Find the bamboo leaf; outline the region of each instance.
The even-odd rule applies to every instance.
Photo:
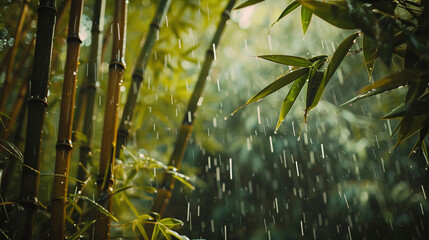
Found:
[[[308,59],[296,56],[284,55],[260,55],[262,56],[258,56],[258,58],[262,58],[266,60],[285,65],[292,66],[303,67],[307,67],[311,66],[311,62]]]
[[[234,10],[236,10],[250,6],[264,1],[266,0],[247,0],[247,1],[234,8]]]
[[[279,78],[259,92],[253,96],[243,105],[237,109],[232,113],[232,115],[244,107],[250,104],[260,100],[265,97],[280,89],[299,78],[308,73],[309,69],[310,68],[303,68],[289,73]]]
[[[425,115],[415,116],[412,114],[407,114],[402,120],[399,125],[400,125],[398,140],[396,144],[397,145],[403,142],[416,133],[421,129],[424,127],[424,123],[427,119],[428,118],[428,114]]]
[[[304,36],[306,32],[311,21],[312,16],[312,12],[307,8],[303,6],[301,8],[301,23],[303,31]]]
[[[171,240],[171,238],[170,234],[168,234],[166,230],[167,230],[167,227],[161,224],[157,224],[159,227],[159,229],[163,235],[167,240]]]
[[[177,232],[170,229],[166,229],[167,234],[168,234],[175,237],[175,238],[183,240],[186,238],[184,238],[179,234]]]
[[[402,103],[397,107],[387,114],[381,117],[381,119],[391,119],[403,117],[406,111],[406,106]]]
[[[182,226],[184,224],[181,220],[173,218],[163,218],[165,219],[161,219],[160,222],[161,223],[169,228],[173,228],[177,226]]]
[[[275,22],[271,24],[271,28],[273,26],[284,17],[300,6],[301,6],[301,3],[297,1],[294,1],[288,5],[278,18]]]
[[[115,216],[102,206],[98,204],[98,203],[91,199],[86,196],[79,195],[75,194],[69,194],[70,197],[82,199],[87,201],[94,205],[100,212],[109,217],[113,219],[114,221],[119,222],[117,218]]]
[[[316,15],[327,22],[337,27],[345,29],[355,29],[357,28],[354,23],[350,14],[345,6],[334,4],[336,3],[331,3],[315,1],[309,1],[299,0],[300,3],[311,11]]]
[[[71,235],[70,240],[74,240],[79,239],[84,232],[96,222],[96,220],[92,220],[94,221],[91,221],[87,223],[72,236]]]
[[[371,40],[367,35],[363,35],[363,53],[365,65],[370,79],[372,78],[372,74],[374,67],[375,63],[375,59],[377,55],[377,52],[375,47],[371,45]]]
[[[307,79],[308,72],[295,81],[282,104],[281,110],[275,131],[276,133],[284,120],[287,114],[290,110],[295,101],[299,94]]]
[[[188,183],[189,177],[186,176],[182,174],[175,171],[167,171],[172,177],[179,181],[187,187],[191,189],[191,190],[195,190],[195,188],[189,181]]]
[[[391,89],[407,85],[409,81],[412,81],[417,77],[418,71],[411,69],[405,69],[404,71],[395,73],[381,79],[377,81],[372,84],[368,85],[360,90],[359,93],[364,93],[372,90],[381,88],[386,89]]]
[[[325,77],[325,86],[329,81],[349,51],[351,47],[355,42],[356,38],[358,37],[360,33],[354,33],[341,42],[340,44],[335,51],[328,66],[326,70]]]
[[[159,224],[156,224],[155,223],[154,228],[152,235],[151,240],[156,240],[158,238],[159,232]]]
[[[324,73],[320,71],[316,71],[313,76],[309,79],[309,83],[307,89],[306,103],[306,107],[304,117],[304,121],[308,120],[307,119],[308,112],[316,106],[320,100],[324,90],[323,79]]]

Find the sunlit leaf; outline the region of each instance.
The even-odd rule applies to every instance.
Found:
[[[91,221],[87,223],[75,233],[68,239],[73,240],[79,239],[84,232],[96,222],[96,220],[92,220],[94,221]]]
[[[185,238],[179,234],[177,232],[170,229],[166,229],[167,234],[168,234],[175,237],[176,238],[181,240],[185,240]]]
[[[307,8],[303,6],[301,8],[301,23],[304,36],[306,32],[311,21],[312,16],[312,12]]]
[[[188,183],[189,177],[186,176],[175,171],[168,171],[169,174],[171,174],[171,176],[192,190],[196,189],[195,188],[189,181]]]
[[[69,196],[75,198],[79,198],[87,201],[94,205],[100,212],[109,217],[115,221],[118,222],[118,219],[106,209],[102,206],[93,200],[89,198],[86,196],[79,195],[75,194],[69,194]]]
[[[337,27],[345,29],[355,29],[357,28],[354,23],[350,14],[345,6],[339,5],[332,3],[315,1],[311,1],[299,0],[301,4],[310,10],[316,15],[327,22]]]
[[[299,78],[308,73],[309,69],[310,68],[302,68],[284,75],[276,80],[265,88],[256,94],[252,97],[243,105],[232,113],[233,114],[240,110],[242,108],[250,104],[260,100],[265,97],[280,89]]]
[[[368,36],[364,35],[363,36],[363,54],[366,68],[370,79],[372,78],[372,73],[374,69],[375,61],[375,57],[377,54],[376,48],[371,44],[371,40]]]
[[[341,42],[341,44],[337,47],[326,70],[325,77],[325,86],[329,81],[347,54],[354,43],[355,43],[356,39],[359,35],[359,33],[354,33]]]
[[[382,88],[387,89],[391,89],[407,85],[409,81],[414,81],[418,74],[418,71],[411,69],[406,69],[403,71],[392,74],[377,81],[363,88],[359,91],[359,93],[363,93],[376,89]]]
[[[307,79],[308,72],[306,74],[302,76],[298,79],[295,81],[287,95],[282,104],[281,110],[278,121],[276,126],[276,130],[275,131],[277,132],[282,123],[286,117],[292,106],[296,100],[299,94]]]
[[[163,235],[167,240],[171,240],[171,238],[170,234],[167,233],[167,227],[163,225],[159,224],[157,224],[159,227],[159,229]]]
[[[263,59],[271,61],[277,63],[290,66],[305,67],[307,67],[311,65],[311,63],[308,59],[296,56],[282,55],[260,55],[262,56],[258,56],[258,58],[263,58]]]
[[[247,0],[247,1],[234,8],[234,10],[235,10],[247,7],[264,1],[266,0]]]
[[[300,6],[301,6],[301,3],[297,1],[294,1],[288,5],[281,14],[276,21],[272,24],[270,25],[272,26],[282,19],[284,17]]]
[[[158,221],[169,228],[173,228],[177,226],[182,226],[184,224],[181,220],[173,218],[165,218]]]

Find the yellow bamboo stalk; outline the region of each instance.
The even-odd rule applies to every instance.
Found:
[[[71,141],[74,106],[76,89],[77,75],[81,41],[79,37],[79,27],[81,19],[83,7],[83,0],[73,0],[71,4],[69,23],[69,29],[67,41],[67,55],[64,75],[64,79],[61,103],[58,133],[58,140],[56,146],[56,153],[55,172],[51,210],[51,216],[50,239],[64,239],[66,200],[67,196],[68,180],[71,152],[73,146]]]
[[[110,212],[112,211],[112,202],[111,195],[113,191],[114,177],[113,172],[115,161],[115,149],[117,133],[119,108],[119,101],[120,89],[125,69],[125,60],[126,26],[127,0],[115,0],[115,13],[113,25],[113,41],[111,59],[109,67],[109,75],[107,95],[104,118],[103,133],[102,137],[99,172],[97,181],[98,195],[98,203]],[[100,212],[95,225],[95,240],[101,240],[110,239],[110,218]]]

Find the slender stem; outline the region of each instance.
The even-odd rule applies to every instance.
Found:
[[[58,138],[56,146],[56,151],[55,174],[57,174],[54,178],[53,192],[51,210],[51,216],[50,239],[64,239],[65,219],[66,204],[68,184],[68,180],[71,152],[73,146],[71,141],[73,117],[73,112],[75,101],[75,97],[79,56],[81,40],[79,38],[79,27],[82,15],[83,5],[83,0],[72,0],[70,9],[69,28],[67,43],[67,55],[64,75],[64,79],[60,110]]]
[[[27,128],[24,155],[24,164],[30,167],[24,167],[22,171],[22,181],[19,202],[24,208],[26,212],[26,217],[22,239],[32,239],[33,226],[35,214],[38,204],[38,199],[39,175],[41,152],[42,137],[43,131],[43,126],[47,105],[47,94],[51,63],[53,37],[56,20],[56,13],[55,0],[40,0],[38,12],[37,34],[32,77],[31,82],[30,97],[28,103],[28,112],[27,116],[32,118],[27,121]]]
[[[116,153],[116,157],[119,158],[122,147],[126,145],[128,138],[133,119],[135,107],[146,67],[150,58],[152,50],[156,40],[157,32],[162,24],[163,21],[171,3],[171,0],[161,0],[158,5],[157,10],[152,21],[150,25],[149,31],[145,42],[136,62],[134,70],[132,76],[132,81],[131,86],[128,92],[127,98],[118,132],[117,147]]]
[[[2,91],[1,93],[2,93],[0,100],[0,112],[3,112],[6,101],[8,94],[9,93],[11,88],[11,84],[8,82],[10,81],[13,70],[13,68],[15,64],[15,59],[19,44],[21,39],[23,27],[27,13],[29,0],[24,0],[20,18],[19,21],[15,35],[14,42],[13,46],[12,46],[9,60],[6,71],[6,74]]]
[[[115,7],[113,41],[111,59],[109,70],[109,78],[105,111],[101,148],[99,172],[97,181],[98,193],[98,203],[104,207],[110,212],[112,211],[112,200],[111,194],[113,190],[114,178],[113,172],[115,161],[115,149],[117,133],[120,89],[125,69],[125,59],[126,27],[127,5],[128,0],[117,0]],[[95,225],[95,240],[110,239],[110,218],[100,212]]]
[[[230,12],[235,4],[236,0],[230,0],[224,11],[222,12],[222,16],[212,41],[206,52],[205,60],[197,82],[189,102],[188,107],[181,125],[179,133],[171,156],[168,164],[176,167],[176,169],[180,169],[185,151],[193,130],[193,126],[198,108],[201,104],[202,99],[201,99],[208,74],[215,56],[214,50],[218,45],[227,21],[230,17]],[[151,209],[151,212],[156,212],[162,215],[172,194],[171,193],[174,187],[175,181],[168,173],[165,173],[161,186],[158,192]],[[147,225],[146,229],[152,230]]]

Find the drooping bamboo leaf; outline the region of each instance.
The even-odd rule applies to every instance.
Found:
[[[303,6],[301,8],[301,23],[304,36],[306,32],[311,21],[312,16],[312,12],[307,8]]]
[[[406,107],[403,103],[401,104],[390,112],[381,117],[381,119],[391,119],[403,117],[406,111]]]
[[[169,228],[173,228],[177,226],[182,226],[184,224],[181,220],[173,218],[164,218],[160,220],[160,224],[161,223]]]
[[[375,59],[377,54],[376,48],[371,44],[371,40],[368,36],[364,35],[363,36],[363,53],[365,65],[370,79],[372,78],[372,74],[374,67],[375,63]]]
[[[160,225],[156,224],[155,223],[152,235],[151,240],[156,240],[159,234],[159,226]]]
[[[419,72],[412,69],[406,69],[403,71],[392,74],[377,81],[372,84],[368,85],[360,90],[358,94],[365,93],[372,90],[381,88],[386,89],[391,89],[407,85],[409,81],[413,81],[417,77],[418,73]]]
[[[284,55],[260,55],[262,56],[258,56],[258,58],[262,58],[266,60],[285,65],[292,66],[303,67],[307,67],[311,65],[311,63],[308,59],[296,56]]]
[[[294,1],[288,5],[278,18],[275,22],[271,24],[271,28],[273,26],[284,17],[300,6],[301,6],[301,3],[297,1]]]
[[[327,22],[337,27],[345,29],[355,29],[357,28],[354,23],[350,14],[345,6],[340,5],[333,3],[314,1],[298,0],[301,4],[310,10],[316,15]]]
[[[305,73],[305,74],[300,77],[295,81],[287,95],[282,104],[281,110],[277,124],[275,132],[277,132],[280,126],[284,120],[286,116],[287,115],[299,94],[306,81],[308,76],[308,72]]]
[[[309,69],[310,68],[302,68],[295,71],[289,73],[279,78],[259,92],[250,98],[247,102],[232,113],[233,114],[234,114],[241,109],[246,106],[250,104],[260,100],[265,97],[280,89],[299,78],[308,73]]]
[[[403,142],[412,136],[424,127],[424,123],[428,118],[428,114],[417,116],[412,115],[414,114],[406,114],[405,116],[400,123],[400,127],[398,135],[398,140],[396,144],[397,145]]]
[[[234,8],[234,10],[240,9],[256,4],[264,1],[266,0],[247,0],[247,1]]]
[[[340,44],[335,51],[328,66],[326,70],[325,77],[325,87],[347,54],[354,43],[355,43],[356,39],[360,34],[361,33],[354,33],[341,42]]]
[[[424,141],[423,140],[421,146],[423,154],[425,158],[427,164],[429,164],[429,159],[428,161],[429,157],[428,151],[427,149]]]
[[[95,223],[96,220],[92,220],[94,221],[91,221],[87,223],[80,229],[70,237],[70,240],[74,240],[79,239],[84,232]]]
[[[304,115],[304,120],[306,123],[308,112],[315,107],[318,103],[319,102],[324,90],[323,81],[323,79],[324,73],[320,71],[316,71],[313,75],[309,80],[309,83],[307,89],[306,103],[306,107]]]
[[[167,233],[167,227],[161,224],[157,224],[159,227],[159,229],[164,237],[168,240],[171,240],[171,238],[170,234]]]
[[[100,212],[117,222],[119,222],[117,218],[105,208],[93,200],[89,198],[86,196],[79,195],[75,194],[69,194],[70,197],[82,199],[87,201],[94,205]]]
[[[182,174],[175,171],[167,171],[172,177],[180,182],[192,190],[196,189],[195,188],[189,181],[189,177],[186,176]]]
[[[176,238],[181,240],[185,240],[185,238],[175,231],[171,230],[172,229],[168,229],[166,230],[167,234],[168,234],[175,237]]]

